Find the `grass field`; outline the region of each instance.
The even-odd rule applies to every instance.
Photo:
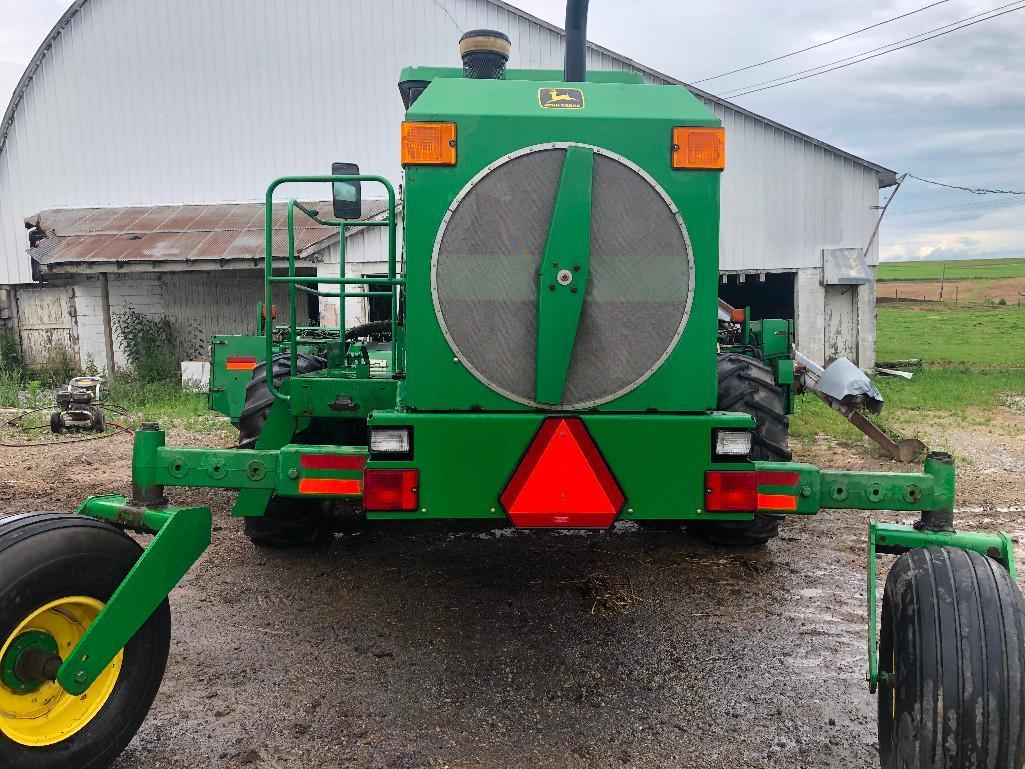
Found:
[[[877,376],[873,380],[884,395],[886,405],[880,421],[884,424],[912,415],[930,421],[951,417],[958,419],[985,420],[993,410],[1013,400],[1025,397],[1025,309],[993,306],[968,308],[948,303],[930,304],[884,305],[877,308],[877,359],[922,359],[923,365],[912,369],[913,380]],[[791,419],[791,435],[804,441],[823,434],[851,443],[868,444],[867,438],[813,396],[798,397],[796,413]]]
[[[967,307],[948,303],[882,305],[877,308],[877,360],[919,358],[930,363],[958,363],[979,365],[1025,367],[1025,310],[1016,307],[978,306]]]
[[[1025,258],[1019,259],[992,259],[929,261],[886,262],[880,263],[877,270],[877,281],[906,280],[939,280],[943,274],[945,265],[945,279],[950,280],[961,280],[972,279],[987,280],[1025,277]]]

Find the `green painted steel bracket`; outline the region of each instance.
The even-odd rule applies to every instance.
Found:
[[[139,515],[163,515],[164,488],[168,486],[240,489],[232,512],[233,516],[262,517],[272,496],[358,496],[358,494],[302,489],[302,479],[356,480],[362,482],[362,469],[368,455],[367,446],[353,446],[290,444],[295,419],[289,415],[286,402],[274,406],[264,432],[258,440],[257,449],[166,447],[164,430],[150,428],[137,430],[133,461],[133,493],[145,506],[121,505],[120,517],[107,518],[121,525],[155,532],[160,526],[147,524]],[[360,457],[363,461],[348,469],[304,467],[302,456],[319,455]]]
[[[922,473],[859,472],[823,470],[810,464],[778,462],[753,462],[756,470],[772,473],[774,478],[787,473],[795,474],[796,482],[791,485],[763,485],[758,489],[761,494],[791,496],[797,501],[792,509],[764,508],[767,512],[790,514],[814,514],[823,509],[852,509],[906,511],[952,510],[954,495],[954,462],[948,455],[932,454],[926,458]]]
[[[144,624],[211,543],[212,513],[208,507],[167,507],[159,510],[133,506],[122,495],[88,497],[76,513],[145,531],[155,531],[155,537],[59,669],[56,681],[72,696],[82,695]]]
[[[394,407],[398,382],[389,378],[346,378],[343,371],[318,371],[315,376],[306,375],[293,378],[288,381],[289,411],[295,416],[312,416],[330,418],[355,418],[364,419],[375,410]]]
[[[570,146],[567,150],[555,202],[545,252],[540,266],[538,292],[535,397],[539,403],[560,404],[562,400],[586,292],[589,271],[593,151],[590,147]]]
[[[288,444],[300,428],[301,424],[305,425],[308,420],[297,418],[290,413],[288,401],[275,400],[256,444],[257,450],[274,450]],[[240,489],[231,513],[233,517],[263,517],[273,496],[273,489],[250,487]],[[291,378],[282,383],[285,390],[290,391]]]
[[[869,665],[867,677],[870,691],[874,693],[879,683],[885,679],[886,674],[879,671],[878,655],[876,562],[878,554],[900,554],[912,549],[933,546],[956,548],[978,552],[997,561],[1006,568],[1012,579],[1017,580],[1012,540],[1006,532],[999,532],[995,534],[951,531],[930,531],[920,527],[883,523],[870,521],[867,563],[868,648]]]

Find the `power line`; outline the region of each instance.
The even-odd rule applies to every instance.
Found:
[[[696,84],[713,80],[775,62],[840,41],[864,32],[924,11],[949,1],[950,0],[939,0],[939,1],[877,23],[856,30],[817,44],[766,60],[716,75],[693,81],[691,83]]]
[[[886,51],[894,46],[921,38],[933,33],[948,29],[1010,7],[1019,5],[1023,0],[1014,0],[1000,6],[962,18],[954,22],[948,23],[887,44],[836,60],[797,71],[746,86],[730,90],[734,93],[751,89],[789,79],[796,76],[817,71],[846,62],[851,62],[864,56],[880,51]]]
[[[871,59],[925,42],[998,17],[1006,14],[1025,9],[1025,5],[1021,5],[1022,0],[1016,1],[964,19],[945,26],[955,28],[916,40],[915,39],[937,30],[931,30],[901,41],[896,42],[827,64],[786,75],[746,87],[746,90],[727,94],[725,98],[733,98],[789,84],[848,67]],[[1007,7],[1015,4],[1017,7],[997,13],[993,12]],[[873,55],[865,55],[882,49],[889,49]],[[812,72],[799,77],[793,77],[806,72]],[[904,41],[905,45],[897,45]],[[985,16],[985,18],[976,18],[979,16]],[[915,40],[912,42],[905,42],[908,40]],[[939,27],[938,30],[946,27]]]
[[[786,80],[795,79],[805,79],[796,77],[808,73],[823,74],[829,70],[843,68],[833,66],[847,62],[855,63],[876,57],[867,55],[879,52],[887,53],[901,49],[893,46],[908,47],[899,45],[911,41],[926,42],[918,38],[933,39],[924,37],[945,30],[952,32],[961,29],[960,25],[971,26],[965,23],[978,19],[984,21],[994,17],[989,15],[1012,6],[1020,6],[1023,0],[1013,0],[1013,1],[991,9],[965,17],[954,22],[943,25],[860,53],[820,65],[791,73],[737,89],[729,96],[739,96],[753,91],[749,89],[760,90],[765,90],[760,87]],[[1018,7],[1011,10],[1018,10]],[[818,73],[817,70],[824,70]],[[786,83],[778,83],[782,85]]]
[[[978,188],[949,184],[916,176],[908,172],[907,176],[922,182],[942,187],[964,191],[979,195],[992,194],[1021,195],[1025,195],[1025,191],[1005,190],[998,189]]]
[[[1004,206],[1024,204],[1025,200],[1005,201],[1007,200],[988,200],[983,202],[920,209],[901,211],[893,211],[891,215],[895,216],[900,215],[905,215],[962,209],[967,209],[982,208],[997,205]]]
[[[982,227],[961,226],[954,230],[939,234],[933,237],[920,240],[905,240],[894,243],[887,243],[887,247],[895,247],[934,243],[939,240],[956,235],[966,234],[978,232],[986,232],[1013,229],[1023,229],[1023,224],[1006,225]],[[955,226],[958,223],[952,223],[951,227]]]

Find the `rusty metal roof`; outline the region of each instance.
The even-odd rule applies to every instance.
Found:
[[[52,271],[58,265],[97,263],[103,264],[213,261],[264,258],[264,205],[260,203],[235,204],[183,205],[66,209],[49,209],[26,219],[26,226],[40,228],[47,236],[28,251],[36,263]],[[295,233],[297,255],[302,258],[337,235],[337,227],[319,225],[297,211]],[[287,257],[286,203],[274,204],[273,247],[275,257]],[[379,217],[387,208],[387,200],[364,200],[361,221]],[[331,218],[331,201],[307,201],[304,205]]]

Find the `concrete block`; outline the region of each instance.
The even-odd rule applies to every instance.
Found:
[[[195,392],[205,392],[209,390],[210,372],[210,363],[207,361],[181,361],[181,374],[182,386],[184,390]]]

